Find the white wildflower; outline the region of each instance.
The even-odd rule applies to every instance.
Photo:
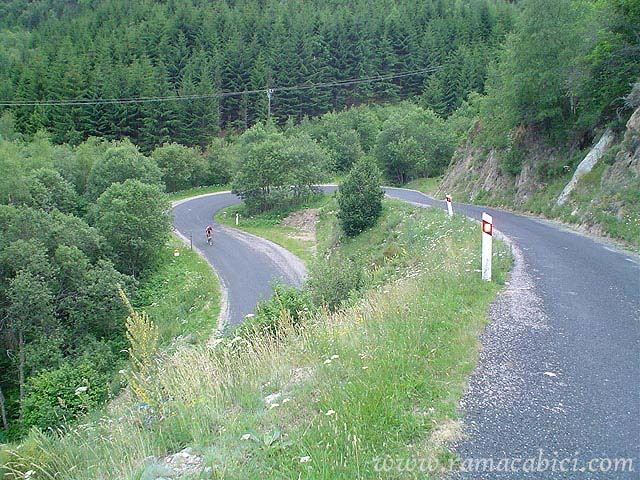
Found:
[[[87,386],[82,386],[75,389],[75,395],[79,395],[82,393],[87,391],[89,387]]]

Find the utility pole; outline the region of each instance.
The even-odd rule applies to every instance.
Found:
[[[274,92],[274,90],[270,88],[269,87],[266,91],[267,96],[268,100],[268,108],[267,121],[267,125],[271,124],[270,123],[271,113],[271,101],[272,95]]]

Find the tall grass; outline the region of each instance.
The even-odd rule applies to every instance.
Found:
[[[189,446],[203,458],[207,472],[196,478],[261,479],[267,478],[318,479],[393,478],[393,472],[382,473],[375,470],[380,458],[426,456],[447,462],[449,455],[439,439],[457,417],[456,406],[475,361],[478,348],[477,337],[484,323],[485,311],[500,285],[480,281],[479,228],[463,218],[448,219],[441,211],[421,209],[387,202],[379,226],[348,242],[335,232],[324,232],[321,239],[332,249],[341,249],[345,255],[362,255],[368,270],[369,290],[333,314],[323,311],[310,315],[300,328],[288,328],[286,314],[283,318],[283,334],[277,340],[270,336],[247,339],[220,339],[208,345],[180,346],[172,353],[159,356],[145,386],[151,403],[142,405],[137,398],[123,397],[99,418],[55,436],[33,432],[19,448],[6,452],[7,478],[25,478],[25,471],[35,472],[31,478],[87,479],[126,478],[154,478],[162,456]],[[507,250],[500,245],[495,254],[495,277],[502,280],[510,262]],[[332,229],[334,218],[326,212],[319,229]]]
[[[220,290],[218,278],[207,262],[199,257],[196,252],[191,250],[176,238],[171,238],[167,245],[160,254],[164,257],[158,267],[152,274],[142,280],[135,304],[137,308],[144,309],[159,327],[161,344],[166,345],[177,337],[185,338],[191,342],[206,340],[217,327],[217,319],[220,309]],[[176,248],[180,256],[173,256]]]

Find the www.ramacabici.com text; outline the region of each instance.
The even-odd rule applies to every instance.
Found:
[[[632,472],[636,471],[635,459],[630,457],[624,458],[603,457],[583,458],[578,451],[572,456],[561,456],[555,451],[546,453],[543,449],[539,449],[535,455],[515,457],[485,458],[464,458],[452,459],[447,463],[443,463],[435,458],[423,458],[416,456],[410,456],[406,457],[385,455],[374,458],[374,470],[378,472],[421,472],[438,473],[455,472],[498,473],[502,472],[523,473],[565,472],[584,473],[613,473]]]

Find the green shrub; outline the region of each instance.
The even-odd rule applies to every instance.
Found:
[[[339,254],[333,253],[328,258],[317,261],[311,268],[307,282],[307,286],[310,291],[312,299],[316,305],[322,305],[332,310],[336,309],[355,292],[363,288],[365,284],[365,272],[362,263],[359,259],[349,258]]]
[[[114,142],[93,165],[87,181],[87,195],[90,200],[94,201],[114,183],[123,182],[128,179],[136,179],[144,183],[162,186],[162,173],[155,160],[142,154],[137,147],[128,140],[124,140],[120,142]]]
[[[209,185],[224,185],[230,182],[232,178],[234,152],[233,148],[229,145],[225,139],[219,138],[215,138],[210,144],[207,149],[205,156],[208,166],[202,184]]]
[[[168,197],[155,185],[149,185],[136,180],[127,180],[123,183],[114,183],[99,197],[92,211],[95,227],[99,230],[113,250],[112,261],[119,271],[136,276],[151,265],[165,244],[171,229]]]
[[[282,328],[284,319],[286,319],[295,326],[300,324],[304,319],[306,315],[314,309],[313,301],[309,292],[280,284],[275,284],[273,294],[269,300],[260,302],[257,306],[255,315],[245,320],[235,331],[237,335],[245,337],[256,334],[265,334],[273,336],[278,336]]]
[[[371,160],[364,159],[357,162],[349,174],[339,188],[338,195],[338,203],[339,209],[338,216],[343,230],[347,236],[354,236],[375,224],[382,211],[382,199],[385,193],[380,186],[381,182],[380,172],[376,166]]]
[[[95,364],[89,356],[85,356],[75,362],[71,361],[65,362],[58,369],[44,371],[28,380],[25,390],[25,396],[21,404],[20,426],[24,432],[34,426],[44,430],[56,427],[73,420],[100,405],[107,399],[109,390],[109,376],[101,369],[96,368]],[[104,354],[109,355],[106,350],[102,350],[100,357],[104,360]]]
[[[512,146],[511,148],[499,156],[499,167],[502,174],[506,176],[516,177],[521,172],[523,164],[524,152]]]
[[[174,192],[201,185],[202,172],[206,171],[208,166],[207,162],[200,153],[197,148],[191,148],[175,143],[167,143],[156,148],[152,154],[152,158],[160,169],[163,183],[164,183],[168,192]]]

